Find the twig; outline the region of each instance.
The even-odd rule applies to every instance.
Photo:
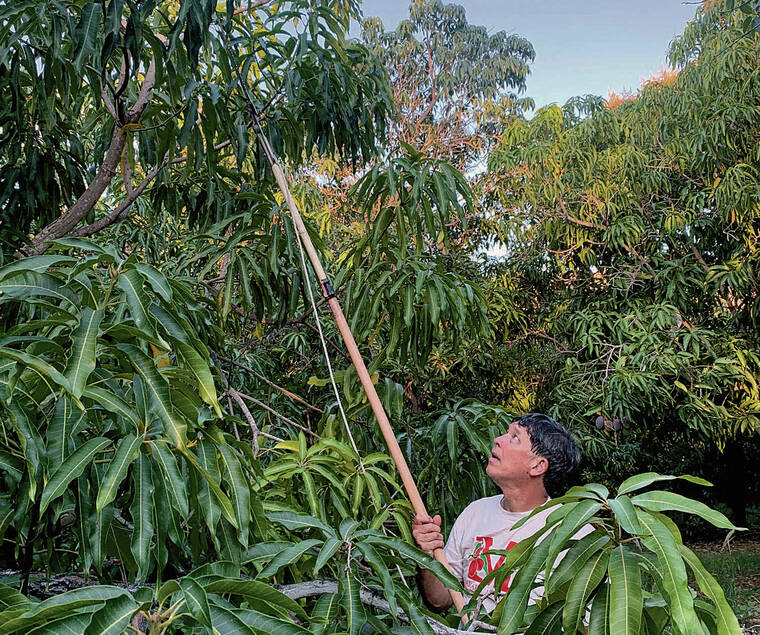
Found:
[[[287,396],[297,401],[313,411],[323,414],[323,410],[311,404],[301,397],[282,387],[276,384],[251,368],[235,360],[214,353],[214,355],[217,359],[228,363],[248,372],[271,387],[281,392]]]
[[[236,391],[235,392],[238,396],[252,402],[266,410],[280,419],[293,426],[320,440],[322,437],[308,428],[283,415],[261,401],[249,395]]]
[[[258,437],[260,433],[259,429],[250,411],[241,397],[241,393],[230,387],[227,390],[227,394],[236,402],[242,411],[252,431],[252,440],[251,445],[254,457],[257,456],[259,449]]]

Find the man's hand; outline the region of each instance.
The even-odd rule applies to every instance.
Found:
[[[443,536],[440,530],[441,522],[441,518],[439,514],[434,517],[419,514],[414,517],[412,527],[412,533],[415,540],[420,549],[431,555],[437,549],[444,547],[444,543]]]

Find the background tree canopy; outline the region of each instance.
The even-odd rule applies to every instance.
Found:
[[[246,93],[261,114],[264,131],[289,172],[294,191],[428,506],[442,514],[447,528],[468,501],[494,492],[482,468],[492,442],[516,413],[545,410],[572,428],[587,455],[582,478],[602,481],[568,495],[561,535],[590,519],[598,529],[548,584],[555,594],[526,613],[509,596],[492,620],[505,631],[580,627],[588,604],[594,627],[633,632],[734,632],[739,627],[721,591],[662,511],[688,512],[723,529],[734,527],[724,515],[672,492],[638,490],[670,477],[631,474],[656,470],[715,478],[723,461],[744,462],[743,488],[720,480],[712,499],[741,524],[753,518],[758,478],[758,170],[760,166],[760,48],[753,5],[707,2],[670,51],[676,68],[619,105],[590,95],[524,116],[533,103],[523,92],[534,48],[523,38],[470,25],[461,7],[415,0],[408,20],[389,33],[377,19],[365,20],[361,42],[347,37],[350,20],[362,18],[354,0],[235,1],[179,0],[21,0],[0,6],[0,304],[0,535],[5,540],[0,567],[18,572],[0,581],[0,632],[122,632],[130,621],[143,632],[391,632],[452,632],[458,620],[441,621],[427,612],[412,581],[419,565],[456,587],[446,570],[410,545],[410,508],[333,323],[309,305],[293,226],[252,129]],[[81,574],[102,584],[52,597],[33,572]],[[513,554],[508,564],[521,569],[523,591],[556,555],[547,547]],[[342,422],[314,320],[320,319],[352,437]],[[703,595],[694,602],[687,585],[687,566]],[[625,600],[621,584],[643,589]]]

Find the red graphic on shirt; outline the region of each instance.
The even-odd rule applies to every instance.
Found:
[[[475,548],[467,573],[467,578],[479,584],[483,580],[485,576],[501,566],[506,559],[505,555],[498,556],[486,553],[492,549],[493,543],[493,537],[489,536],[477,536]],[[504,593],[508,592],[512,576],[509,576],[503,583],[501,591]],[[504,550],[509,551],[518,544],[514,541],[510,541]]]

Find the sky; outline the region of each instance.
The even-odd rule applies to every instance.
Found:
[[[527,38],[534,46],[536,58],[527,81],[526,95],[534,99],[537,108],[552,103],[562,104],[571,96],[587,94],[607,95],[610,90],[620,93],[627,90],[636,90],[643,79],[667,66],[667,50],[672,39],[680,34],[697,9],[696,3],[679,0],[520,0],[458,0],[471,24],[485,26],[493,33],[504,30]],[[394,29],[400,21],[408,16],[409,0],[363,0],[363,15],[380,17],[387,31]]]

